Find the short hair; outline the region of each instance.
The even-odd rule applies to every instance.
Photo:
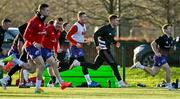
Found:
[[[66,22],[65,23],[64,22],[62,26],[63,28],[64,30],[65,28],[65,27],[70,23]]]
[[[40,4],[38,7],[37,11],[43,10],[44,8],[48,8],[50,6],[48,4],[42,3],[44,4]]]
[[[6,18],[2,20],[2,24],[6,23],[7,22],[11,22],[11,20]]]
[[[60,17],[56,19],[59,21],[63,21],[63,18]]]
[[[54,24],[54,19],[53,21],[52,19],[48,21],[48,24]]]
[[[85,14],[87,14],[83,11],[79,11],[77,15],[79,17],[80,17]]]
[[[109,14],[108,20],[110,21],[120,17],[116,16],[118,15],[112,14],[110,16]]]
[[[174,26],[171,24],[165,24],[162,26],[162,30],[164,30],[168,28],[168,26]]]

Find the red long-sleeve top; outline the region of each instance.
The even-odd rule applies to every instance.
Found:
[[[26,41],[25,43],[26,47],[32,46],[31,45],[35,42],[41,44],[42,44],[42,40],[46,33],[46,24],[37,16],[35,16],[31,18],[28,23],[27,27],[23,36]]]
[[[53,25],[49,25],[49,27],[48,25],[46,29],[47,33],[44,37],[42,41],[43,48],[44,47],[50,49],[48,50],[53,50],[54,48],[55,54],[57,54],[58,44],[59,40],[58,42],[61,32],[61,30],[60,29],[56,31],[54,26]]]

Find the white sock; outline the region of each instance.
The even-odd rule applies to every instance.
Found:
[[[56,78],[60,84],[63,82],[64,82],[60,76],[58,77],[56,77]]]
[[[0,66],[4,67],[5,66],[4,62],[0,61]]]
[[[123,82],[125,81],[122,80],[118,81],[119,86],[120,85],[125,83]]]
[[[91,84],[92,80],[90,78],[89,74],[88,74],[84,75],[84,76],[86,80],[88,85]]]
[[[10,76],[8,75],[3,79],[6,81],[10,80]]]
[[[27,70],[23,70],[23,76],[25,81],[28,82],[29,76],[29,72]]]
[[[171,87],[173,85],[171,83],[167,83],[167,86]]]
[[[36,86],[35,90],[38,90],[41,86],[41,84],[42,80],[40,80],[36,79]]]
[[[138,67],[138,68],[143,69],[146,67],[142,65],[141,65],[139,66]]]
[[[12,61],[16,64],[18,64],[18,66],[22,66],[24,63],[24,62],[17,58],[14,58]]]

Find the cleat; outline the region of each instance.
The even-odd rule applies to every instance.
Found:
[[[137,62],[132,66],[131,65],[130,69],[134,69],[139,67],[141,64],[139,61]]]
[[[0,83],[2,86],[5,91],[7,88],[7,81],[3,80],[5,79],[0,79]]]
[[[121,81],[118,87],[120,88],[129,87],[131,85],[127,85],[124,81]]]
[[[168,85],[164,88],[167,89],[170,91],[173,91],[177,89],[173,88],[173,86],[172,85]]]
[[[55,87],[55,85],[53,84],[48,83],[47,86],[48,87]]]
[[[99,87],[101,85],[97,82],[92,81],[89,85],[88,83],[88,87]]]
[[[78,60],[74,60],[72,64],[70,65],[69,69],[72,69],[77,66],[80,66],[80,62]]]
[[[43,92],[45,91],[41,88],[38,88],[38,90],[35,90],[35,94],[45,93]]]
[[[71,86],[73,84],[69,82],[62,82],[61,84],[61,88],[62,90],[66,89],[66,88]]]
[[[19,88],[30,88],[30,86],[28,86],[25,84],[21,84],[20,83]]]

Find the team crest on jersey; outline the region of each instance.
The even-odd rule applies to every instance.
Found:
[[[110,32],[109,35],[112,35]]]

